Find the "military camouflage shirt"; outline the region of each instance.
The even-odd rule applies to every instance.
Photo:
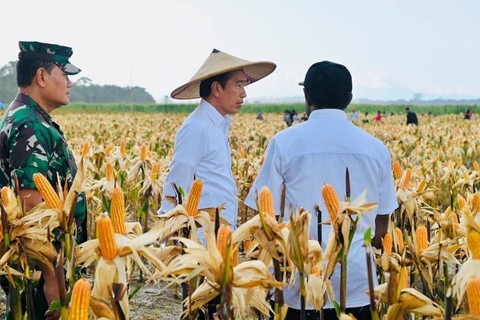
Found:
[[[0,187],[7,186],[14,186],[14,176],[18,179],[20,189],[36,189],[33,179],[33,174],[37,172],[43,173],[55,188],[57,184],[57,175],[63,187],[66,181],[70,187],[77,170],[75,159],[58,124],[54,122],[50,115],[29,96],[23,93],[18,93],[15,99],[6,111],[0,123]],[[83,193],[78,202],[75,215],[78,227],[84,223],[86,215],[86,207]]]

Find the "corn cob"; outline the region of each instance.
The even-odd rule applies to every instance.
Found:
[[[477,161],[474,161],[473,165],[475,170],[475,171],[479,172],[480,171],[480,167]]]
[[[88,320],[88,311],[90,300],[90,284],[83,278],[76,281],[72,291],[68,320]]]
[[[231,233],[232,233],[229,227],[223,224],[219,227],[217,235],[217,247],[223,259],[225,260],[225,258],[227,250],[227,246],[228,238],[231,237]]]
[[[327,209],[328,212],[330,216],[330,221],[334,221],[337,215],[338,208],[339,206],[339,202],[340,202],[336,192],[332,185],[328,184],[324,184],[322,188],[322,195],[324,199]]]
[[[400,253],[402,252],[404,248],[403,233],[401,229],[397,227],[395,227],[394,231],[396,236],[396,240],[398,249]]]
[[[417,188],[417,191],[420,192],[424,191],[427,184],[426,180],[424,177],[419,184]]]
[[[428,243],[427,230],[425,226],[421,225],[417,227],[416,231],[417,251],[419,254],[420,252],[428,247]]]
[[[265,214],[273,218],[275,218],[275,213],[273,203],[273,198],[271,192],[269,188],[265,186],[261,188],[259,196],[259,210]]]
[[[123,158],[126,158],[127,157],[126,148],[126,142],[125,138],[123,138],[120,145],[120,152]]]
[[[472,255],[473,259],[480,259],[480,233],[475,230],[471,230],[467,235],[467,244],[470,251]]]
[[[458,226],[459,222],[459,219],[457,214],[453,211],[451,211],[449,215],[449,218],[452,224],[457,224]]]
[[[141,161],[145,161],[147,159],[148,155],[148,146],[144,145],[142,145],[141,150]]]
[[[191,216],[197,216],[198,212],[198,206],[200,201],[203,185],[203,183],[201,179],[195,179],[193,183],[192,184],[188,198],[185,206],[187,213]]]
[[[155,180],[158,179],[160,170],[160,164],[157,160],[153,166],[150,175],[151,180]]]
[[[33,179],[36,187],[42,197],[47,205],[51,209],[63,209],[63,202],[62,202],[52,186],[44,175],[40,173],[33,173]]]
[[[480,194],[479,192],[475,192],[473,196],[472,203],[472,207],[473,211],[479,211],[480,209]]]
[[[84,157],[88,155],[90,147],[90,144],[87,142],[83,144],[81,156]]]
[[[0,191],[1,197],[2,202],[5,207],[7,207],[9,203],[8,195],[9,189],[9,188],[5,186],[3,187],[2,187]]]
[[[406,266],[402,266],[400,269],[399,276],[398,287],[399,285],[398,290],[400,291],[408,286],[409,272],[408,268]]]
[[[114,169],[112,163],[108,162],[105,165],[105,176],[107,181],[111,181],[115,180],[115,176]]]
[[[480,278],[473,278],[469,280],[468,280],[467,284],[466,293],[469,309],[469,315],[480,315]]]
[[[105,150],[105,155],[106,157],[110,156],[113,150],[114,150],[114,146],[112,145],[110,145],[106,147]]]
[[[108,260],[112,260],[117,255],[119,250],[115,241],[114,232],[111,220],[107,213],[102,213],[99,217],[97,221],[97,229],[99,245],[101,254],[104,259]]]
[[[411,174],[412,174],[411,168],[407,168],[403,173],[402,179],[400,184],[401,188],[406,189],[410,187],[411,178]]]
[[[110,210],[110,214],[114,232],[125,235],[127,232],[125,222],[125,205],[123,192],[120,187],[116,187],[113,192],[111,201]]]
[[[393,238],[391,233],[389,232],[387,233],[386,233],[383,239],[383,247],[384,253],[385,253],[389,256],[390,256],[392,252]]]
[[[392,164],[392,168],[394,179],[396,180],[401,178],[403,173],[403,170],[399,162],[398,161],[394,161]]]
[[[457,199],[456,197],[458,207],[459,209],[463,209],[467,203],[467,202],[464,197],[460,196],[462,195],[457,195]]]

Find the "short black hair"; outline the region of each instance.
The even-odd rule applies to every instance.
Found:
[[[52,62],[48,62],[35,60],[27,60],[29,61],[22,60],[18,60],[16,66],[16,78],[18,87],[26,87],[31,85],[36,73],[38,69],[43,68],[50,74],[50,73],[56,65]]]
[[[314,64],[307,71],[303,85],[311,103],[315,106],[316,109],[332,108],[344,110],[350,103],[352,99],[352,80],[351,75],[347,68],[340,64],[329,61],[322,61]]]
[[[203,98],[207,98],[211,93],[211,86],[214,81],[219,82],[223,89],[224,88],[227,82],[232,76],[232,72],[226,72],[212,77],[204,80],[200,83],[200,97]]]

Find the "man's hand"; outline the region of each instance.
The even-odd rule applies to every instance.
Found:
[[[46,301],[49,307],[54,300],[59,299],[59,292],[58,285],[54,270],[45,264],[39,263],[39,267],[42,273],[43,278],[45,283],[43,288]],[[45,314],[46,319],[51,320],[56,320],[60,318],[60,312],[58,309],[53,311],[47,311]]]
[[[376,216],[375,225],[376,223],[375,231],[375,235],[372,240],[372,244],[375,248],[380,249],[382,248],[382,239],[385,235],[388,229],[388,226],[390,215],[378,215]]]
[[[38,190],[34,189],[23,189],[19,191],[19,195],[22,202],[23,203],[25,203],[25,209],[27,212],[37,205],[43,201],[43,199]]]

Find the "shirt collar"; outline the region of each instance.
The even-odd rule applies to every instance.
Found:
[[[27,94],[22,92],[20,92],[16,94],[15,100],[19,102],[23,105],[28,105],[36,109],[43,117],[46,121],[51,123],[53,121],[50,115],[32,98]]]
[[[217,109],[210,104],[210,103],[203,99],[201,99],[199,106],[207,115],[209,119],[213,122],[215,126],[219,126],[224,125],[228,126],[231,122],[231,118],[229,115],[223,116],[219,113]]]
[[[343,119],[347,119],[346,115],[344,111],[339,109],[318,109],[313,111],[312,111],[309,117],[309,120],[312,119],[332,118]]]

